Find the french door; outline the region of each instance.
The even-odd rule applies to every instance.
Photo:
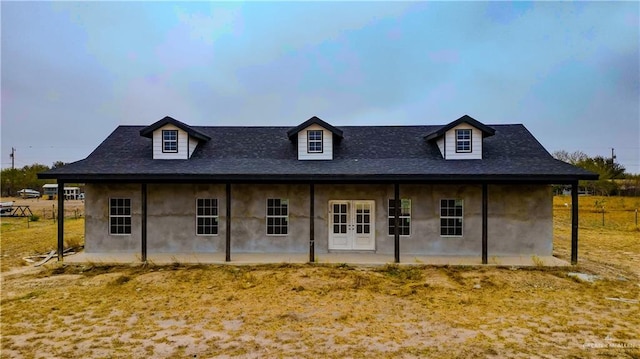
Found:
[[[329,202],[329,250],[375,250],[375,218],[374,214],[375,206],[375,201],[369,200],[333,200]]]

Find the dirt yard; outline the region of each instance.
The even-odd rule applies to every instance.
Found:
[[[634,224],[633,207],[640,206],[638,199],[607,199],[604,227],[592,199],[581,199],[580,244],[580,266],[568,268],[426,267],[401,267],[359,268],[342,265],[272,265],[243,267],[221,266],[131,266],[61,265],[54,262],[42,268],[21,266],[22,255],[55,247],[55,227],[51,221],[35,222],[41,227],[29,228],[13,219],[2,219],[1,358],[45,358],[58,357],[127,358],[131,357],[174,358],[350,357],[525,358],[640,358],[640,232]],[[570,219],[565,197],[554,199],[555,255],[569,259]],[[81,239],[83,219],[68,219],[67,223],[71,235]],[[586,275],[581,279],[568,275],[574,271]],[[15,244],[27,241],[31,246]]]

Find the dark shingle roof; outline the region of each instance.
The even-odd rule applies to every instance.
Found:
[[[444,160],[436,144],[425,140],[425,135],[436,131],[443,126],[351,126],[339,127],[344,139],[334,148],[334,159],[321,161],[297,161],[297,145],[288,139],[288,127],[191,127],[211,139],[207,142],[201,142],[189,160],[152,160],[152,140],[139,135],[144,126],[119,126],[86,159],[40,174],[40,178],[56,178],[62,180],[84,182],[113,180],[130,181],[150,180],[167,181],[335,181],[484,181],[522,181],[556,183],[598,178],[593,173],[554,159],[522,125],[492,125],[496,135],[484,139],[482,160]]]

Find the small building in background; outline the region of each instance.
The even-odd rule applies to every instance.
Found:
[[[64,187],[65,200],[76,200],[80,199],[80,195],[81,195],[79,187]],[[57,196],[58,186],[57,184],[45,184],[43,187],[43,195],[48,199],[53,199]]]

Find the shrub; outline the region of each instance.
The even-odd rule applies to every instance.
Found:
[[[29,216],[29,221],[33,222],[37,222],[38,221],[40,217],[38,215],[32,214],[33,215]]]

